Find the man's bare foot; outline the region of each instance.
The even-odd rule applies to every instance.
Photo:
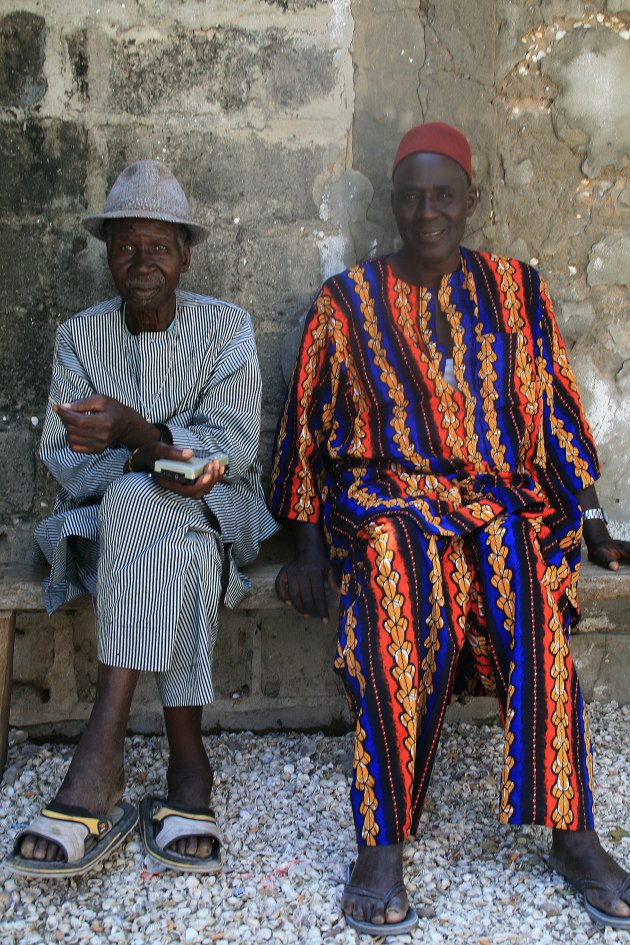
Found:
[[[125,779],[120,749],[108,753],[101,744],[95,752],[84,736],[77,748],[67,773],[53,803],[62,807],[78,808],[88,816],[105,817],[123,794]],[[40,861],[60,861],[65,859],[65,853],[58,845],[31,834],[25,834],[18,852],[22,858]],[[86,851],[93,840],[89,836],[86,840]]]
[[[596,908],[613,917],[621,917],[625,918],[630,916],[630,888],[622,901],[615,894],[628,873],[602,848],[596,831],[554,830],[549,864],[559,873],[571,882],[588,879],[610,886],[610,893],[595,889],[586,891],[587,900]]]
[[[84,733],[79,742],[65,777],[55,799],[55,803],[69,807],[78,807],[91,816],[105,817],[121,797],[124,789],[124,739],[129,710],[139,673],[135,670],[107,666],[99,661],[95,703]],[[58,845],[26,833],[20,846],[19,855],[25,859],[56,861],[65,859],[65,855]],[[86,840],[86,850],[93,841],[89,836]]]
[[[208,760],[204,752],[204,760],[198,759],[197,763],[185,767],[179,764],[176,768],[171,761],[167,775],[168,790],[167,803],[177,804],[187,808],[207,809],[210,805],[210,800],[213,783],[213,773]],[[212,854],[214,840],[211,836],[187,837],[169,844],[168,848],[173,850],[180,855],[190,857],[209,858]]]
[[[385,902],[385,897],[392,888],[402,881],[403,870],[402,865],[403,844],[384,846],[361,846],[349,882],[342,895],[341,908],[345,914],[357,920],[381,924],[397,923],[404,919],[409,909],[407,894],[403,887]],[[365,890],[365,895],[361,895],[361,890]]]

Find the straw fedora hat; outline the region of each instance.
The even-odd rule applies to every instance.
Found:
[[[208,228],[192,221],[188,201],[181,186],[173,173],[166,165],[154,160],[144,160],[133,163],[124,169],[114,183],[107,197],[102,214],[87,217],[82,221],[85,228],[96,238],[106,241],[105,223],[110,220],[129,218],[157,220],[180,224],[188,229],[190,236],[190,245],[195,245],[205,240],[210,232]]]

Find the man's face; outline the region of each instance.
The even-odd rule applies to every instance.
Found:
[[[173,304],[174,294],[182,274],[188,270],[190,263],[190,251],[188,245],[182,245],[176,224],[160,221],[136,219],[121,219],[110,222],[110,240],[108,252],[108,264],[118,291],[130,310],[137,312],[149,311],[158,312],[166,311]]]
[[[464,170],[451,158],[435,153],[421,153],[411,155],[402,161],[396,169],[393,180],[392,207],[403,244],[403,253],[410,263],[444,273],[453,271],[459,266],[459,249],[468,219],[475,210],[477,202],[476,190],[469,182]]]

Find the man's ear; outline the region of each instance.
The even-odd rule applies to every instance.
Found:
[[[183,250],[182,257],[181,272],[184,273],[188,271],[190,267],[191,259],[191,252],[190,245],[186,244]]]
[[[470,184],[467,191],[466,201],[467,203],[467,217],[470,218],[474,213],[477,207],[479,198],[479,193],[477,188],[474,184]]]

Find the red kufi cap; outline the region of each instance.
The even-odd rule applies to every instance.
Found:
[[[468,176],[469,182],[472,182],[472,165],[470,144],[464,134],[452,126],[441,122],[429,122],[413,128],[404,135],[399,144],[394,160],[392,176],[400,162],[412,154],[429,152],[445,155],[459,164]]]

